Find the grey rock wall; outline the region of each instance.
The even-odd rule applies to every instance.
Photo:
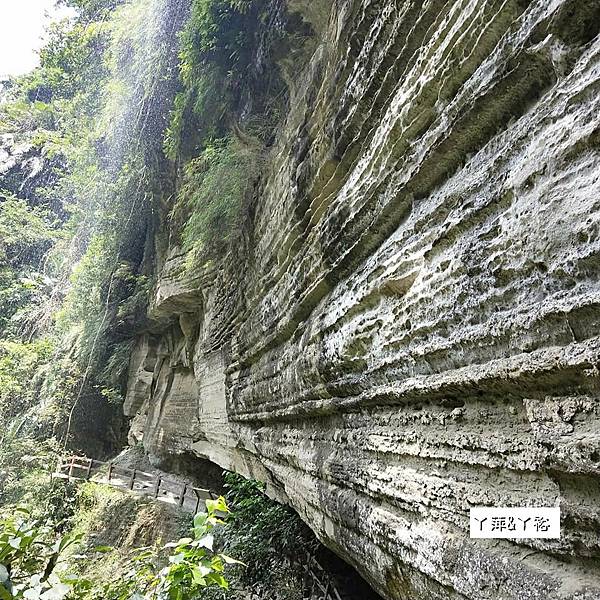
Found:
[[[324,3],[297,3],[321,31],[317,50],[293,89],[290,111],[268,165],[243,246],[218,265],[188,274],[180,250],[172,248],[161,272],[151,313],[157,327],[139,340],[131,365],[126,411],[132,420],[131,440],[142,442],[155,459],[190,453],[267,482],[271,495],[292,505],[326,544],[356,567],[389,600],[440,599],[501,600],[600,599],[600,157],[598,152],[600,117],[600,3],[580,0],[342,0],[332,3],[330,19],[322,21]],[[561,540],[484,541],[468,538],[468,510],[475,505],[558,505],[563,513]]]

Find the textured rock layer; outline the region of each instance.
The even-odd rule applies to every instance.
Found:
[[[173,247],[161,271],[152,312],[158,326],[140,339],[132,362],[126,411],[133,419],[131,435],[157,457],[188,452],[268,482],[271,494],[293,505],[322,540],[352,564],[388,599],[600,599],[600,283],[600,181],[599,177],[600,75],[599,3],[576,0],[348,0],[331,3],[327,2],[296,3],[321,37],[314,55],[298,79],[287,118],[259,188],[242,247],[217,268],[186,276],[183,256]],[[561,540],[483,541],[468,538],[468,510],[473,505],[559,505],[563,511]]]

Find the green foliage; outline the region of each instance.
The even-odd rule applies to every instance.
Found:
[[[50,281],[42,272],[44,255],[53,247],[59,237],[56,227],[56,220],[48,211],[41,208],[31,208],[24,201],[9,196],[0,201],[0,333],[8,327],[11,320],[26,320],[26,308],[46,292]]]
[[[68,534],[57,539],[53,530],[41,521],[32,519],[28,511],[20,509],[12,516],[6,517],[0,521],[0,596],[2,600],[24,599],[28,600],[45,599],[62,600],[71,592],[72,586],[56,574],[56,570],[67,549],[80,541],[81,536]]]
[[[106,67],[103,63],[103,53],[107,40],[106,29],[101,22],[84,24],[80,22],[73,25],[67,20],[51,25],[48,31],[47,40],[40,53],[41,68],[33,73],[33,78],[29,83],[27,92],[30,99],[47,101],[57,98],[72,98],[79,93],[90,91],[96,82],[104,76]]]
[[[38,263],[51,246],[56,237],[54,220],[47,210],[29,207],[26,202],[9,196],[0,201],[0,264],[16,267]]]
[[[54,440],[50,439],[40,441],[33,435],[28,418],[24,416],[4,421],[0,435],[0,495],[3,505],[17,504],[26,502],[33,507],[40,507],[47,502],[50,484],[47,467],[56,461],[57,449]]]
[[[58,0],[58,3],[64,5],[74,8],[79,12],[81,22],[93,22],[105,20],[117,6],[123,2],[123,0]]]
[[[238,575],[243,583],[251,585],[257,583],[269,585],[282,573],[282,560],[303,557],[303,553],[314,552],[318,544],[314,536],[294,511],[268,498],[264,493],[264,486],[259,482],[246,479],[234,473],[227,473],[225,478],[227,491],[226,498],[232,510],[227,529],[223,533],[225,550],[248,565]]]
[[[173,554],[169,558],[170,566],[161,572],[162,580],[160,587],[167,593],[170,600],[185,600],[195,598],[203,588],[213,586],[228,588],[228,583],[224,576],[225,564],[240,564],[239,561],[214,551],[214,536],[212,531],[216,525],[225,523],[217,515],[229,513],[225,500],[221,497],[217,500],[206,500],[207,512],[198,514],[194,517],[193,538],[184,538],[175,543],[167,544],[164,548],[173,550]]]
[[[37,400],[35,390],[39,385],[33,385],[39,368],[50,359],[53,349],[51,342],[45,338],[28,343],[23,343],[0,340],[0,420],[7,422],[18,415],[24,413],[34,405]]]
[[[11,102],[0,105],[0,131],[9,133],[40,130],[50,130],[56,128],[56,116],[52,106],[50,104],[40,101],[31,102],[30,100],[18,97]]]
[[[180,35],[181,45],[179,60],[182,88],[175,101],[165,139],[165,151],[170,160],[175,160],[182,151],[184,155],[190,155],[207,140],[224,136],[246,80],[256,30],[264,2],[260,0],[193,0],[189,19]],[[197,139],[185,139],[186,128],[190,131],[198,132]]]
[[[109,282],[105,279],[112,266],[112,254],[109,247],[111,240],[102,236],[97,236],[92,239],[82,259],[72,271],[70,288],[64,304],[63,310],[58,321],[67,328],[77,323],[84,324],[97,321],[101,316],[101,310]]]
[[[93,548],[98,544],[105,546],[111,546],[117,543],[120,532],[126,529],[133,523],[140,509],[141,498],[130,494],[126,494],[110,486],[100,485],[93,482],[83,482],[78,485],[76,493],[76,509],[70,521],[70,525],[73,531],[83,532],[87,535],[95,531],[106,531],[111,533],[99,539],[94,535]]]
[[[36,519],[26,509],[17,509],[0,521],[0,600],[63,600],[132,600],[195,600],[204,589],[212,587],[229,588],[225,573],[227,565],[241,564],[236,560],[215,550],[213,530],[217,525],[224,526],[223,518],[229,511],[223,498],[206,501],[207,511],[194,516],[192,535],[165,545],[157,544],[135,550],[125,564],[122,575],[114,573],[102,581],[77,573],[71,568],[73,560],[72,548],[83,549],[80,544],[93,522],[84,524],[80,521],[74,529],[61,536],[51,522]],[[89,490],[92,484],[87,484],[87,491],[80,498],[80,511],[90,502],[94,503],[98,492]],[[113,547],[104,545],[90,548],[88,555],[111,554]],[[78,559],[84,559],[87,555],[77,554]]]
[[[229,512],[224,498],[206,501],[207,513],[197,513],[193,522],[192,536],[164,545],[157,544],[136,550],[125,564],[124,575],[105,583],[79,578],[76,590],[82,599],[91,600],[130,600],[134,598],[140,600],[194,600],[206,588],[213,586],[227,589],[229,584],[225,576],[226,565],[240,564],[235,560],[215,550],[213,530],[216,526],[225,524],[220,515],[225,515]],[[111,548],[106,545],[95,549],[100,552],[111,552]]]
[[[200,254],[222,250],[224,245],[238,229],[243,201],[255,183],[261,163],[261,147],[257,142],[252,146],[246,146],[234,139],[229,138],[212,142],[199,157],[190,161],[185,167],[183,180],[173,214],[173,222],[183,224],[182,240],[184,248]]]

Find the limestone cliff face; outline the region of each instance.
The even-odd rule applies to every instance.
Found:
[[[126,413],[133,418],[131,434],[156,457],[190,453],[267,482],[273,495],[291,504],[325,543],[357,568],[387,599],[600,599],[600,155],[600,72],[599,3],[594,0],[343,0],[290,3],[313,23],[320,39],[311,60],[296,80],[287,117],[260,184],[242,246],[220,263],[186,276],[182,252],[173,246],[163,264],[151,311],[156,327],[139,339],[131,367]],[[561,540],[497,542],[468,539],[468,512],[471,505],[560,505],[564,516]]]

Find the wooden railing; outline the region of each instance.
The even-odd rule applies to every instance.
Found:
[[[205,499],[215,499],[218,495],[211,490],[193,487],[192,485],[168,479],[159,474],[148,473],[137,469],[128,469],[112,462],[105,462],[81,456],[71,456],[60,459],[55,472],[52,476],[57,479],[80,480],[93,480],[99,483],[104,483],[116,488],[127,490],[161,501],[177,505],[185,510],[197,512]]]

